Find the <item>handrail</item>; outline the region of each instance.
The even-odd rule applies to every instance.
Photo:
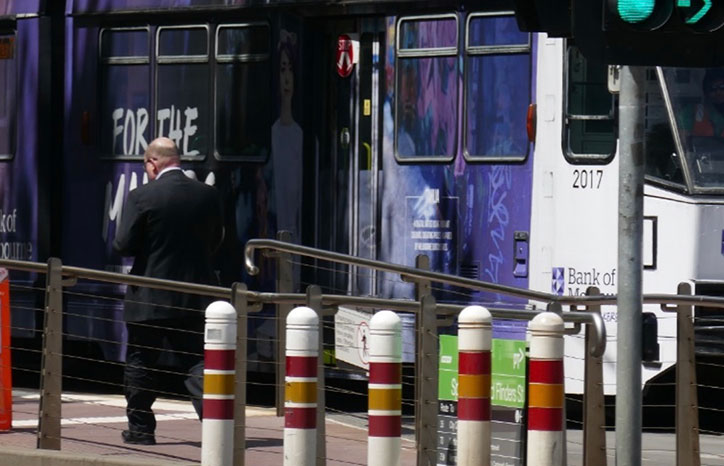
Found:
[[[149,277],[97,270],[72,266],[62,266],[61,273],[66,277],[92,279],[93,280],[139,286],[143,286],[171,291],[190,293],[221,298],[229,298],[232,288],[169,280]]]
[[[272,249],[345,264],[361,266],[383,271],[401,274],[406,277],[422,279],[485,291],[490,291],[526,299],[574,306],[597,305],[616,305],[616,295],[576,296],[561,296],[502,285],[368,259],[341,254],[269,239],[253,239],[248,241],[245,250],[245,264],[250,274],[255,275],[259,270],[254,264],[254,249]],[[220,298],[228,298],[231,292],[230,288],[169,280],[70,266],[62,266],[61,272],[64,277],[82,278],[127,285],[144,286],[172,291],[191,293]],[[411,301],[341,295],[322,295],[322,304],[331,305],[349,304],[363,307],[386,308],[411,312],[419,310],[419,302]],[[651,294],[643,296],[643,303],[661,304],[664,311],[668,310],[665,305],[705,305],[709,307],[724,308],[724,298],[696,295]],[[591,324],[595,342],[591,354],[598,357],[605,349],[605,327],[600,315],[575,311],[562,313],[565,322]],[[307,295],[290,293],[286,294],[244,291],[250,304],[279,302],[304,303]],[[0,259],[0,266],[22,271],[46,273],[48,264],[7,259]],[[506,309],[491,309],[491,314],[497,318],[531,319],[538,311]],[[437,307],[443,313],[457,313],[465,306],[439,303]]]
[[[395,273],[408,277],[422,279],[484,291],[495,292],[521,298],[547,302],[556,302],[560,297],[552,294],[522,289],[506,285],[492,283],[436,272],[429,271],[406,266],[332,252],[271,239],[251,239],[246,243],[245,252],[245,264],[249,275],[257,275],[259,270],[254,263],[254,250],[259,249],[271,249],[349,265],[361,266],[380,271]]]
[[[364,297],[344,295],[322,294],[321,299],[322,305],[331,306],[348,305],[367,308],[386,309],[414,313],[420,310],[420,301],[383,298]],[[606,342],[606,329],[601,314],[577,311],[563,312],[561,316],[565,322],[577,324],[587,324],[592,325],[594,344],[590,352],[592,356],[599,357],[604,354]],[[307,299],[306,293],[282,293],[256,292],[251,291],[247,294],[249,302],[267,303],[305,304]],[[504,319],[531,320],[543,310],[534,310],[503,308],[493,308],[487,307],[493,317]],[[437,303],[436,308],[443,314],[457,314],[468,305]]]
[[[93,269],[62,265],[61,270],[61,276],[68,278],[81,278],[119,284],[142,286],[171,291],[184,292],[222,298],[229,298],[230,288],[169,280]],[[4,259],[0,259],[0,267],[29,272],[47,273],[48,264],[43,263]]]
[[[245,250],[245,265],[249,274],[256,275],[259,271],[254,262],[254,253],[256,249],[270,249],[280,252],[286,252],[323,260],[357,266],[362,266],[381,271],[397,273],[405,277],[432,281],[481,291],[494,292],[520,298],[551,303],[574,306],[617,305],[617,295],[612,294],[585,296],[562,296],[467,278],[369,259],[342,254],[270,239],[252,239],[247,242]],[[687,305],[705,304],[709,307],[724,308],[724,298],[701,295],[682,296],[674,294],[647,294],[643,296],[643,304],[680,304]]]
[[[28,272],[46,273],[48,269],[48,264],[44,263],[16,260],[4,259],[0,259],[0,267],[1,267]]]
[[[593,356],[600,356],[605,349],[606,331],[600,315],[576,311],[574,306],[587,305],[616,305],[616,295],[576,296],[560,296],[465,278],[321,250],[275,240],[253,239],[247,243],[245,251],[245,263],[250,274],[258,274],[258,268],[253,264],[254,249],[273,249],[346,264],[362,266],[403,275],[407,277],[423,279],[486,291],[492,291],[533,300],[553,302],[573,306],[574,311],[562,313],[564,321],[579,324],[583,323],[592,325],[595,343],[590,351]],[[61,266],[61,273],[64,277],[89,279],[119,284],[134,285],[222,298],[228,298],[231,292],[230,288],[169,280],[70,266]],[[385,308],[416,313],[420,305],[419,301],[337,295],[322,295],[322,304],[327,305],[353,305],[372,308]],[[643,302],[661,304],[664,311],[669,311],[665,305],[706,305],[710,307],[724,308],[724,298],[696,295],[651,294],[643,296]],[[288,293],[284,294],[250,291],[244,292],[250,304],[277,303],[281,302],[302,304],[306,302],[306,294]],[[47,264],[18,260],[0,259],[0,266],[23,271],[43,273],[47,272]],[[531,319],[540,311],[515,309],[489,309],[494,317],[527,320]],[[456,314],[465,306],[438,302],[437,307],[442,313]]]
[[[61,266],[61,273],[64,277],[89,279],[106,282],[150,287],[172,291],[192,293],[226,299],[230,296],[231,288],[175,281],[72,266]],[[420,310],[420,301],[327,294],[322,294],[322,305],[332,306],[347,305],[369,308],[384,308],[415,313]],[[594,332],[595,345],[590,353],[595,356],[601,355],[605,349],[606,337],[605,327],[600,315],[581,312],[566,312],[561,315],[566,322],[591,324]],[[306,303],[307,295],[302,293],[272,293],[247,290],[243,292],[250,304],[278,303],[299,304]],[[494,317],[511,319],[530,320],[541,311],[514,309],[490,308],[490,312]],[[0,267],[6,267],[10,269],[43,273],[47,273],[47,264],[32,262],[0,259]],[[456,314],[466,306],[462,305],[437,303],[437,309],[443,314]]]

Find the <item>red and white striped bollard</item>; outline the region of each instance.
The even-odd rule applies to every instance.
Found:
[[[467,306],[460,314],[458,320],[458,389],[457,462],[458,466],[488,466],[490,462],[490,445],[491,441],[490,428],[491,348],[491,326],[492,318],[490,312],[482,306]]]
[[[317,381],[317,370],[319,347],[319,319],[317,313],[309,307],[297,307],[288,314],[286,330],[285,424],[284,435],[284,466],[315,466],[316,460]]]
[[[565,428],[564,411],[565,394],[564,389],[564,368],[563,364],[564,348],[563,334],[564,330],[564,322],[557,313],[545,312],[537,315],[531,322],[529,326],[531,334],[530,343],[528,431],[527,464],[534,464],[538,466],[560,466],[564,464],[565,450],[563,429]]]
[[[369,420],[368,443],[368,464],[378,466],[399,466],[401,450],[401,370],[402,353],[401,320],[393,311],[378,311],[370,321],[368,416]]]
[[[217,301],[210,304],[205,311],[204,375],[203,390],[202,450],[201,452],[202,466],[226,466],[232,464],[233,458],[235,353],[237,330],[237,312],[229,302]]]

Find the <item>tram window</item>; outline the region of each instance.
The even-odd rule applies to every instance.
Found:
[[[458,125],[458,41],[458,17],[454,15],[400,18],[397,26],[395,112],[395,156],[398,161],[451,161],[455,156]]]
[[[564,127],[564,154],[571,163],[606,163],[612,159],[616,148],[616,139],[614,113],[615,99],[607,90],[607,69],[605,65],[588,61],[575,46],[569,45],[567,55],[566,97]]]
[[[645,136],[645,149],[646,161],[645,174],[651,177],[668,182],[684,185],[684,181],[680,158],[677,154],[671,128],[667,122],[662,122],[650,126],[647,125]]]
[[[101,31],[101,40],[100,45],[102,58],[148,58],[149,54],[149,37],[147,28],[124,28],[120,29],[105,30]]]
[[[216,118],[216,157],[225,160],[265,161],[269,150],[271,119],[271,84],[272,80],[270,68],[270,27],[264,23],[245,24],[219,26],[216,35],[216,102],[215,106]]]
[[[458,44],[457,17],[453,15],[444,15],[442,16],[418,17],[401,18],[398,28],[398,36],[399,34],[398,46],[400,50],[422,52],[433,50],[446,50],[457,52]]]
[[[684,177],[681,165],[681,159],[678,155],[660,84],[654,69],[649,67],[646,74],[645,91],[645,122],[644,126],[645,134],[644,143],[645,163],[645,171],[646,175],[666,184],[673,183],[684,186]]]
[[[529,145],[526,128],[527,112],[532,96],[531,63],[531,48],[530,35],[519,30],[515,18],[509,15],[472,14],[468,18],[466,30],[465,95],[465,107],[464,152],[466,159],[473,161],[521,161],[527,157]]]
[[[152,124],[150,100],[150,53],[149,28],[121,28],[100,30],[101,88],[100,92],[101,108],[101,152],[106,156],[121,158],[138,158],[142,156],[152,135]]]
[[[170,57],[195,57],[203,59],[208,57],[208,29],[204,26],[196,26],[192,27],[184,27],[160,28],[158,39],[158,48],[159,56]]]
[[[208,27],[204,26],[173,26],[158,28],[157,51],[156,103],[156,137],[165,136],[175,141],[184,159],[201,159],[209,152],[209,142],[210,113],[208,96],[210,83],[208,66],[209,52]]]
[[[13,157],[15,150],[15,141],[16,133],[15,129],[16,115],[16,72],[15,49],[15,39],[14,35],[6,35],[0,34],[0,89],[5,89],[0,96],[0,159],[9,159]]]

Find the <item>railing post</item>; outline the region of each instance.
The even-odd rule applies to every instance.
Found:
[[[421,345],[422,343],[421,336],[424,332],[422,319],[421,315],[417,315],[415,319],[416,350],[415,355],[415,363],[414,392],[415,400],[420,400],[423,380],[420,374],[420,370],[425,363]],[[431,294],[431,281],[417,278],[414,279],[416,300],[422,302],[422,298]],[[430,270],[430,260],[428,256],[424,254],[418,254],[415,260],[415,267],[418,269],[428,271]],[[415,439],[419,453],[422,445],[420,437],[421,431],[419,423],[416,422]],[[416,421],[420,420],[422,405],[417,401],[414,407]],[[408,280],[403,275],[403,280]]]
[[[563,340],[564,322],[560,315],[550,312],[545,312],[536,316],[530,323],[531,336],[530,341],[528,430],[527,464],[539,466],[560,466],[564,464],[565,451],[563,430],[565,426],[564,411],[564,370],[563,366],[564,344]]]
[[[321,288],[316,285],[311,285],[307,287],[307,303],[308,307],[315,311],[319,317],[318,339],[319,341],[318,350],[317,379],[317,445],[316,466],[323,466],[326,462],[326,415],[324,360],[324,318],[322,306],[322,295]]]
[[[457,466],[489,466],[491,457],[491,429],[490,425],[491,415],[490,395],[491,383],[491,349],[492,317],[489,311],[481,306],[469,306],[461,311],[458,320],[458,407],[457,440]]]
[[[247,368],[247,361],[248,355],[247,351],[248,313],[248,303],[246,295],[247,285],[240,282],[232,284],[232,303],[236,311],[237,317],[235,373],[234,408],[234,430],[233,453],[233,466],[245,466],[245,420],[246,398]]]
[[[438,346],[436,301],[430,294],[421,298],[420,314],[416,317],[420,327],[417,342],[417,378],[419,382],[419,390],[417,398],[416,421],[416,429],[418,442],[417,455],[417,466],[432,466],[436,464],[438,396]]]
[[[695,363],[694,332],[692,309],[691,305],[677,305],[677,353],[676,376],[676,462],[677,466],[700,466],[700,460],[697,384]],[[676,292],[680,295],[691,295],[691,285],[687,283],[680,283]]]
[[[61,450],[61,407],[62,373],[62,297],[63,290],[62,279],[62,264],[60,259],[51,257],[48,261],[44,317],[44,327],[42,341],[42,355],[40,385],[39,421],[37,443],[37,449]]]
[[[202,466],[227,466],[232,463],[234,451],[234,412],[235,374],[235,350],[237,339],[237,317],[235,308],[226,301],[215,301],[206,308],[205,316],[204,349],[204,378],[201,462]]]
[[[368,465],[381,466],[399,466],[401,449],[401,363],[402,357],[401,320],[393,311],[378,311],[370,321],[370,352],[368,408]]]
[[[288,317],[286,335],[285,425],[284,434],[284,466],[312,466],[316,464],[317,391],[318,346],[319,342],[319,319],[317,313],[309,307],[297,307],[291,311]]]
[[[293,308],[292,304],[278,303],[276,315],[277,319],[277,336],[276,359],[275,363],[276,371],[276,409],[278,417],[284,416],[285,395],[283,389],[285,382],[285,372],[284,357],[286,345],[286,322],[288,315]],[[291,293],[293,290],[293,266],[291,262],[291,254],[284,252],[278,252],[276,255],[276,268],[277,272],[276,287],[277,293]],[[280,231],[277,235],[277,240],[287,242],[291,242],[291,233],[287,231]]]
[[[421,300],[423,296],[431,295],[431,284],[430,280],[425,280],[417,278],[415,280],[416,296],[417,300]],[[429,271],[430,269],[430,260],[428,256],[423,254],[419,254],[421,255],[416,256],[416,264],[415,266],[417,269]]]
[[[584,381],[585,385],[583,397],[583,452],[584,466],[606,466],[605,411],[605,403],[603,385],[603,373],[602,356],[596,357],[590,355],[594,344],[588,324],[585,331]],[[598,287],[589,287],[586,292],[587,296],[600,295]],[[590,305],[586,307],[588,312],[600,314],[600,305]]]

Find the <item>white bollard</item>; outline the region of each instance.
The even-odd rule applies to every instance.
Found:
[[[460,314],[458,320],[458,365],[459,370],[458,383],[457,466],[488,466],[490,462],[490,451],[491,437],[490,424],[491,410],[490,406],[491,372],[491,326],[492,318],[490,312],[482,306],[467,306]]]
[[[560,315],[550,312],[544,312],[536,316],[530,323],[531,338],[530,344],[529,384],[528,433],[527,463],[539,466],[560,466],[564,464],[564,439],[563,430],[565,426],[564,413],[564,370],[563,366],[564,346],[563,337],[564,323]]]
[[[316,464],[317,379],[319,324],[317,313],[309,307],[297,307],[288,314],[286,332],[285,424],[284,435],[284,466],[312,466]]]
[[[401,371],[402,354],[401,321],[398,315],[391,311],[379,311],[370,319],[369,372],[369,386],[368,409],[369,424],[368,439],[368,465],[381,466],[399,466],[401,450]]]
[[[233,463],[234,406],[235,354],[237,327],[237,316],[234,307],[227,302],[217,301],[207,306],[206,313],[204,356],[204,379],[201,466],[227,466]]]

